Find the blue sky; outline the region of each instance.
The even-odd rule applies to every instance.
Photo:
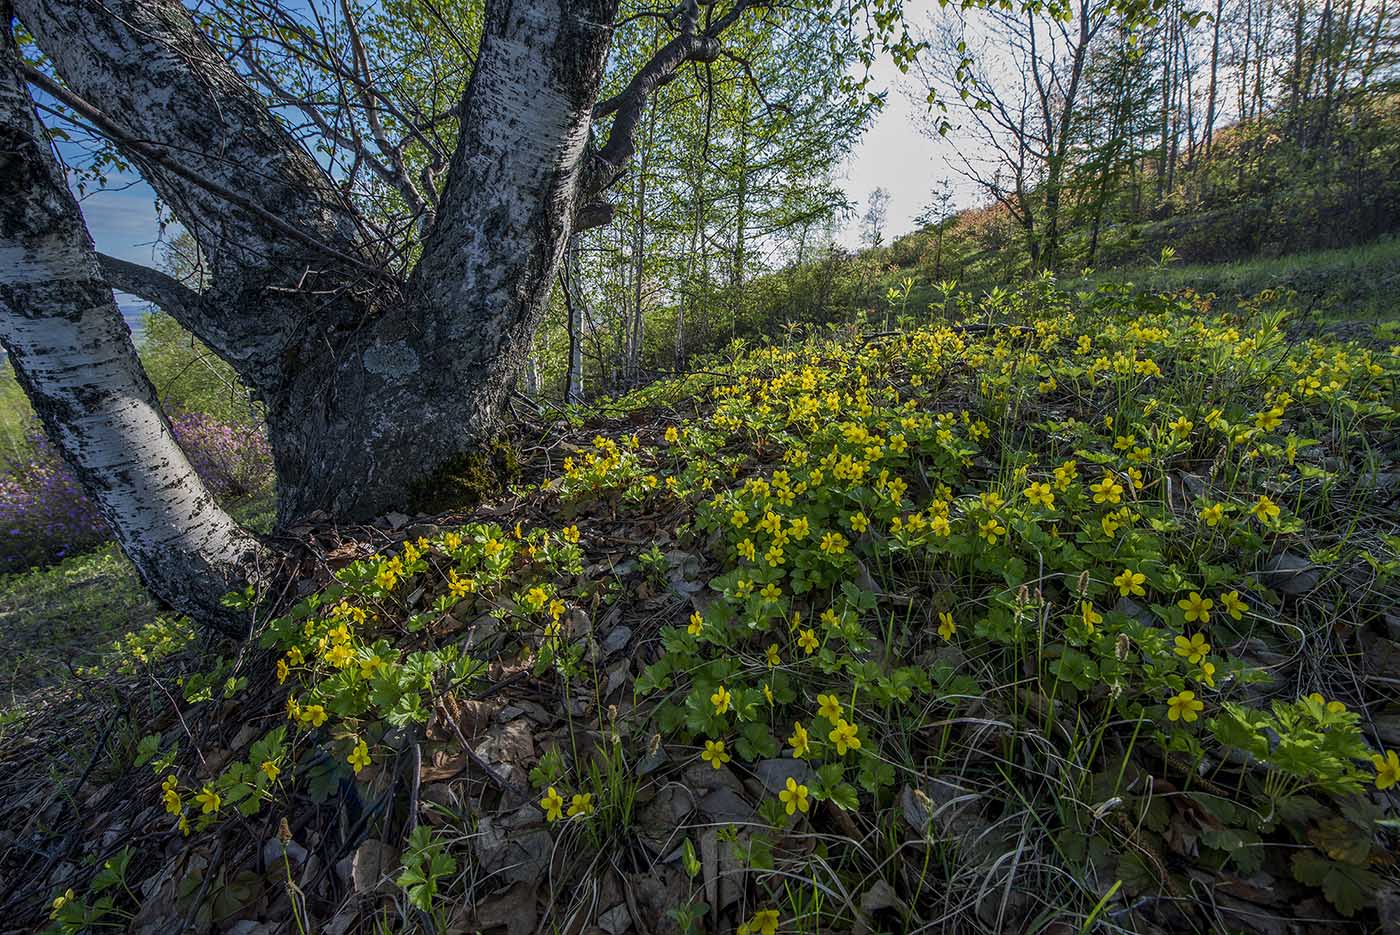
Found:
[[[146,265],[159,265],[160,249],[156,240],[159,234],[154,191],[135,175],[114,182],[117,187],[95,190],[90,188],[80,201],[81,210],[99,251],[118,258]],[[136,324],[145,308],[145,303],[124,293],[117,293],[118,304],[130,324]]]

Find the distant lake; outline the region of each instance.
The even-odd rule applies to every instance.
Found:
[[[128,296],[122,296],[118,301],[118,307],[128,327],[132,331],[134,343],[139,344],[142,337],[144,318],[150,305],[146,303]]]

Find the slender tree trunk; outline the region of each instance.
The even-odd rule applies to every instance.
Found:
[[[746,238],[748,219],[748,188],[749,180],[748,149],[749,116],[748,109],[748,84],[744,83],[740,101],[740,121],[737,154],[737,183],[734,244],[732,257],[731,288],[733,293],[731,335],[737,334],[738,323],[745,305],[743,293],[747,265]]]
[[[1223,12],[1223,0],[1216,0],[1213,22],[1211,55],[1208,88],[1208,98],[1205,122],[1203,143],[1205,156],[1209,157],[1213,142],[1213,129],[1216,117],[1220,39],[1220,29]]]
[[[222,595],[271,571],[273,554],[220,509],[176,443],[150,383],[144,374],[84,223],[35,113],[19,63],[8,0],[0,0],[0,340],[10,355],[17,376],[50,436],[96,501],[97,506],[150,588],[168,601],[211,620],[230,622],[219,602]]]
[[[580,236],[576,234],[570,238],[564,262],[563,293],[566,309],[569,350],[569,359],[564,398],[565,402],[571,404],[583,402],[584,395],[582,342],[583,320],[583,301],[579,269]]]

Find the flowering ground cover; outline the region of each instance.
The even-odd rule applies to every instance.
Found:
[[[243,595],[261,650],[232,647],[216,663],[179,650],[189,630],[160,622],[122,642],[105,664],[146,687],[150,713],[127,731],[120,768],[64,798],[49,796],[4,823],[9,878],[33,881],[8,900],[63,932],[111,924],[154,933],[183,922],[211,931],[694,932],[1171,932],[1373,931],[1395,906],[1400,750],[1397,485],[1400,349],[1288,339],[1281,313],[1262,306],[1219,317],[1197,296],[1140,296],[1111,287],[1071,296],[1043,284],[991,296],[958,324],[761,348],[605,404],[529,444],[529,483],[472,517],[436,517],[383,539],[338,539],[317,558],[295,606],[265,620]],[[61,844],[54,837],[77,814],[102,837]]]
[[[0,575],[46,565],[93,550],[112,538],[95,504],[85,494],[75,475],[37,426],[29,434],[24,453],[0,472]],[[224,503],[248,499],[268,490],[272,477],[271,450],[262,431],[258,426],[226,423],[193,411],[171,419],[171,429],[209,490]]]

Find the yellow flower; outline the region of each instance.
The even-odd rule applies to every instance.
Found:
[[[786,788],[779,793],[780,800],[785,806],[786,814],[792,815],[799,810],[805,814],[809,811],[808,793],[809,794],[808,786],[797,783],[794,777],[789,776],[786,781]]]
[[[50,918],[55,920],[63,907],[75,899],[74,889],[68,888],[65,892],[54,899],[51,904],[52,908]]]
[[[806,538],[809,533],[810,528],[808,519],[804,516],[791,521],[789,532],[792,538],[800,541]]]
[[[1117,450],[1126,450],[1132,447],[1136,441],[1135,435],[1120,435],[1116,437],[1113,447]]]
[[[571,802],[567,813],[570,818],[579,815],[587,816],[593,814],[594,810],[594,805],[592,801],[592,793],[577,793],[572,796]]]
[[[1216,667],[1213,663],[1206,661],[1202,661],[1200,665],[1201,673],[1201,679],[1208,687],[1215,688],[1214,676],[1216,671]]]
[[[989,545],[995,545],[999,536],[1003,535],[1007,532],[1006,528],[993,518],[979,524],[979,535],[987,541]]]
[[[809,733],[800,722],[794,722],[794,733],[786,740],[793,749],[793,757],[799,759],[804,758],[809,753],[810,745]]]
[[[1208,526],[1213,527],[1220,523],[1224,514],[1224,505],[1220,503],[1216,503],[1206,507],[1200,511],[1200,517]]]
[[[769,667],[775,667],[781,664],[778,645],[775,643],[769,645],[765,651],[766,661]]]
[[[275,781],[280,773],[280,769],[279,765],[271,760],[264,760],[259,768],[267,775],[269,781]]]
[[[710,699],[715,709],[715,713],[721,715],[725,714],[729,710],[732,699],[732,695],[722,683],[710,697]]]
[[[217,812],[222,802],[221,797],[209,784],[205,784],[195,798],[196,802],[200,805],[202,814],[213,814]]]
[[[397,577],[392,569],[385,567],[381,567],[376,574],[375,582],[381,588],[386,591],[392,591],[397,583]]]
[[[1116,513],[1105,514],[1101,519],[1101,527],[1105,535],[1110,537],[1114,536],[1117,530],[1121,527],[1121,523]]]
[[[776,602],[782,595],[781,589],[774,582],[770,582],[759,592],[759,596],[766,602]]]
[[[319,727],[325,723],[327,719],[327,715],[322,705],[316,704],[312,704],[300,709],[299,718],[303,723],[308,723],[314,727]]]
[[[1092,603],[1087,601],[1081,601],[1081,619],[1086,629],[1091,633],[1095,632],[1096,625],[1103,622],[1103,615],[1095,611]]]
[[[181,798],[177,789],[177,778],[173,775],[169,775],[162,784],[162,796],[167,812],[173,815],[177,815],[181,813],[183,806]]]
[[[1175,641],[1175,654],[1186,659],[1192,664],[1200,663],[1210,652],[1211,646],[1200,633],[1196,633],[1189,639],[1183,636],[1176,636]]]
[[[1314,692],[1308,696],[1308,700],[1324,707],[1327,713],[1338,714],[1346,711],[1346,705],[1342,702],[1338,700],[1327,701],[1320,693]]]
[[[353,659],[353,654],[347,645],[341,643],[337,643],[327,650],[324,657],[330,664],[339,669],[345,668],[350,664]]]
[[[701,633],[703,626],[703,618],[699,611],[694,611],[690,616],[687,631],[691,636],[697,636]]]
[[[1266,522],[1270,520],[1275,519],[1280,515],[1280,508],[1266,495],[1261,495],[1253,506],[1251,507],[1250,512],[1254,515],[1262,522]]]
[[[1146,579],[1145,574],[1128,569],[1124,569],[1112,582],[1119,588],[1120,596],[1127,596],[1131,594],[1137,596],[1144,596],[1146,592],[1143,586]]]
[[[762,687],[765,700],[770,706],[774,704],[774,696],[770,684],[764,683]]]
[[[861,512],[857,512],[850,517],[849,523],[854,532],[858,534],[862,534],[869,528],[869,519]]]
[[[276,664],[275,670],[277,682],[280,684],[284,683],[289,674],[289,668],[285,659],[279,658]]]
[[[537,612],[544,607],[549,598],[548,592],[543,588],[539,586],[534,586],[527,591],[522,599],[522,603],[528,611]]]
[[[665,441],[670,444],[676,444],[679,440],[679,432],[675,426],[668,426],[664,434]]]
[[[798,640],[798,645],[804,650],[807,655],[811,655],[819,647],[819,641],[814,631],[811,628],[802,630]]]
[[[739,925],[736,931],[736,935],[776,935],[779,916],[778,910],[758,910],[750,920]]]
[[[732,525],[736,528],[744,528],[748,522],[748,515],[744,510],[736,509],[731,513],[730,520]]]
[[[1198,713],[1204,709],[1204,703],[1196,699],[1195,694],[1192,690],[1183,690],[1168,701],[1168,717],[1170,721],[1182,720],[1188,723],[1194,722],[1198,717]]]
[[[455,551],[461,547],[463,539],[460,534],[454,532],[450,532],[443,535],[443,544],[446,549],[450,551]]]
[[[1182,414],[1178,419],[1170,423],[1169,427],[1176,436],[1183,439],[1188,436],[1194,427],[1194,423],[1189,420]]]
[[[553,822],[559,820],[563,815],[564,800],[554,786],[550,786],[540,801],[540,805],[544,809],[547,822]]]
[[[725,763],[730,761],[731,757],[725,750],[725,741],[706,740],[705,749],[701,754],[702,760],[711,763],[712,767],[717,770]]]
[[[1278,407],[1274,407],[1267,411],[1261,411],[1254,416],[1254,422],[1257,427],[1263,430],[1271,431],[1279,426],[1284,410]]]
[[[1400,758],[1394,750],[1386,751],[1385,756],[1373,755],[1371,759],[1376,771],[1376,786],[1378,790],[1384,791],[1400,782]]]
[[[1054,470],[1056,488],[1062,491],[1067,490],[1077,476],[1076,461],[1072,460],[1068,460]]]
[[[939,620],[938,634],[946,641],[950,641],[956,632],[956,626],[950,612],[939,612],[938,616]]]
[[[1248,610],[1248,606],[1240,597],[1238,591],[1233,590],[1221,597],[1221,604],[1233,619],[1238,620],[1242,619],[1243,614]]]
[[[1178,605],[1185,613],[1185,619],[1190,622],[1208,623],[1210,610],[1215,602],[1209,598],[1203,598],[1198,592],[1192,591],[1186,599],[1178,601]]]
[[[844,553],[847,545],[847,541],[843,535],[837,532],[826,532],[823,537],[819,547],[821,551],[832,556],[837,556]]]
[[[843,756],[850,750],[859,750],[862,744],[857,735],[858,727],[842,719],[838,719],[835,723],[835,727],[828,738],[836,747],[838,755]]]
[[[347,758],[348,763],[353,767],[355,774],[359,774],[362,769],[370,764],[371,760],[368,751],[367,743],[361,738],[349,754]]]
[[[469,579],[464,579],[458,576],[455,570],[449,570],[448,577],[448,588],[451,595],[455,598],[460,599],[475,590],[475,583]]]
[[[1115,481],[1112,475],[1106,474],[1101,481],[1090,485],[1090,490],[1094,493],[1093,502],[1098,503],[1104,503],[1117,504],[1121,502],[1123,487]]]
[[[1048,509],[1053,509],[1054,503],[1054,495],[1048,483],[1034,482],[1023,492],[1031,503],[1040,505]]]
[[[818,694],[817,699],[819,706],[819,714],[833,724],[841,719],[842,709],[840,702],[834,694]]]

